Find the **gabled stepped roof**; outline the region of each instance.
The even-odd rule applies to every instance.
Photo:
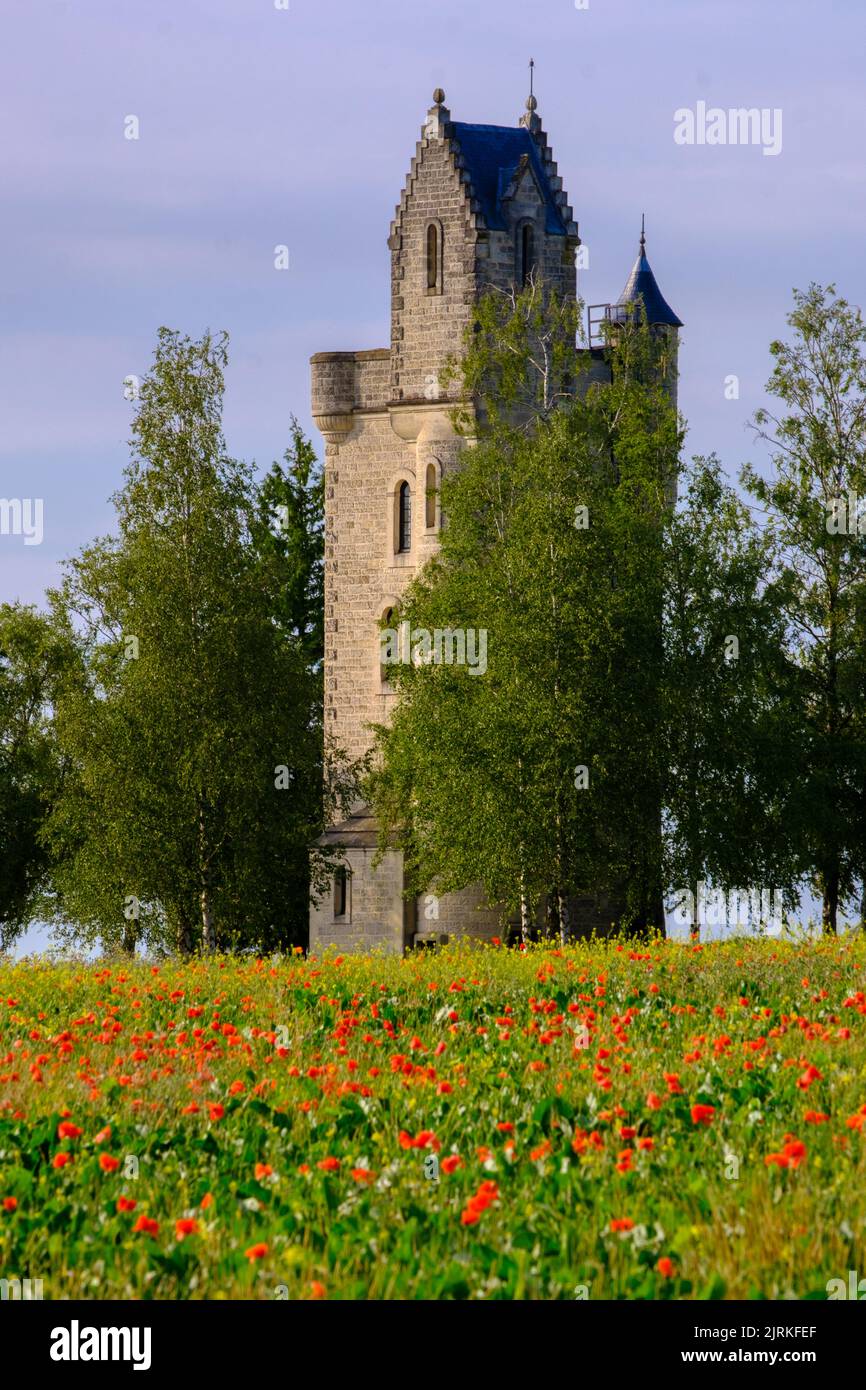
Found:
[[[546,214],[546,232],[566,236],[569,227],[559,208],[542,162],[536,140],[525,127],[511,127],[453,122],[450,127],[464,161],[464,167],[486,227],[491,230],[504,230],[507,224],[502,212],[502,201],[522,163],[531,167],[545,204]]]
[[[668,304],[661,293],[645,253],[645,236],[643,217],[638,257],[634,264],[626,284],[617,302],[616,307],[622,307],[642,301],[646,316],[646,320],[649,325],[669,325],[673,327],[683,327],[682,322]]]

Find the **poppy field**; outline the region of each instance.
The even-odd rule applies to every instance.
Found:
[[[0,1278],[40,1279],[45,1299],[620,1299],[827,1298],[828,1281],[866,1272],[866,942],[854,936],[802,945],[750,940],[708,944],[592,942],[562,949],[461,946],[401,958],[328,956],[88,964],[39,960],[0,964]]]

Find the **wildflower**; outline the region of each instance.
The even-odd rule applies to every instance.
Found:
[[[62,1121],[58,1126],[58,1139],[76,1139],[81,1137],[83,1130],[70,1121]]]
[[[454,1154],[450,1154],[442,1160],[441,1167],[442,1171],[448,1175],[455,1171],[458,1167],[463,1166],[463,1162],[459,1155]]]
[[[634,1226],[634,1221],[629,1218],[625,1217],[612,1219],[610,1223],[610,1228],[612,1232],[617,1233],[630,1231]]]
[[[18,1204],[17,1198],[13,1196],[8,1196],[3,1199],[2,1205],[4,1210],[8,1212],[16,1211]]]
[[[701,1124],[708,1125],[712,1123],[715,1111],[715,1107],[707,1104],[694,1104],[691,1108],[691,1116],[692,1122],[696,1125]]]
[[[69,1163],[73,1162],[73,1155],[67,1152],[60,1152],[53,1157],[52,1166],[56,1169],[61,1169]]]
[[[267,1243],[261,1242],[250,1247],[244,1252],[246,1258],[252,1262],[263,1258],[270,1252]]]
[[[134,1199],[130,1199],[124,1196],[120,1196],[117,1200],[116,1209],[119,1213],[132,1212],[136,1207],[138,1202]]]
[[[273,1172],[271,1165],[259,1162],[255,1164],[254,1172],[255,1178],[259,1180],[271,1176]]]
[[[159,1229],[159,1223],[155,1220],[141,1214],[137,1220],[132,1230],[137,1233],[143,1233],[152,1236],[157,1236]]]
[[[105,1153],[99,1155],[99,1165],[102,1170],[107,1173],[116,1171],[120,1165],[120,1160]]]
[[[200,1207],[203,1211],[213,1205],[214,1199],[212,1193],[208,1192],[201,1198]]]
[[[196,1234],[198,1231],[198,1223],[196,1219],[192,1218],[182,1218],[175,1221],[175,1233],[178,1240],[184,1239],[187,1235]]]
[[[656,1264],[656,1270],[661,1274],[663,1278],[672,1278],[675,1272],[675,1267],[673,1262],[669,1257],[665,1256],[659,1259]]]
[[[310,1286],[310,1296],[312,1300],[323,1300],[326,1296],[326,1290],[324,1285],[317,1281],[313,1281]]]
[[[208,1110],[211,1121],[217,1121],[223,1118],[225,1113],[225,1110],[223,1105],[219,1103],[208,1103]]]
[[[340,1167],[340,1160],[333,1156],[328,1156],[317,1162],[317,1167],[323,1171],[328,1172],[337,1171]]]

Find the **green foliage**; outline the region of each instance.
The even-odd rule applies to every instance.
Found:
[[[297,419],[291,418],[291,443],[284,456],[284,464],[274,463],[259,489],[257,518],[253,528],[253,538],[265,571],[265,582],[276,603],[275,616],[286,636],[299,644],[311,669],[319,665],[324,653],[324,613],[323,572],[324,536],[324,476],[311,443],[304,436]]]
[[[773,568],[778,599],[789,633],[786,699],[792,748],[803,769],[788,825],[803,873],[809,873],[822,895],[824,928],[833,933],[840,907],[853,899],[857,881],[866,879],[866,545],[866,516],[861,530],[853,509],[840,528],[839,502],[851,493],[866,498],[866,329],[859,310],[835,294],[835,287],[812,284],[807,291],[795,291],[793,310],[788,317],[793,339],[770,344],[775,363],[767,389],[782,404],[778,414],[764,408],[755,414],[757,436],[769,444],[773,471],[768,480],[751,467],[743,469],[743,483],[767,511],[767,531],[774,544]]]
[[[668,878],[694,892],[701,879],[729,888],[757,884],[795,884],[799,866],[793,844],[793,807],[801,766],[791,739],[790,710],[785,696],[787,628],[780,584],[772,575],[773,539],[757,526],[747,506],[723,480],[717,459],[695,459],[680,479],[683,496],[665,531],[664,674],[660,735],[664,741],[664,796]]]
[[[56,707],[56,741],[69,772],[48,824],[53,857],[53,916],[70,937],[132,947],[136,940],[184,951],[234,944],[266,946],[305,939],[309,879],[306,846],[320,823],[321,758],[316,675],[309,670],[310,629],[288,634],[281,622],[280,576],[293,562],[287,547],[273,564],[264,564],[251,539],[265,504],[256,497],[249,468],[227,457],[221,431],[225,339],[206,336],[198,343],[163,328],[133,426],[132,459],[117,497],[118,535],[95,542],[67,565],[63,586],[50,596],[59,619],[77,627],[86,678],[61,692]]]
[[[624,894],[626,919],[648,921],[661,895],[658,709],[660,642],[662,529],[676,463],[679,428],[656,369],[657,343],[644,324],[628,324],[611,347],[612,382],[580,390],[578,356],[564,357],[562,345],[577,309],[553,305],[547,358],[537,352],[544,298],[540,285],[530,284],[510,307],[495,295],[483,299],[478,310],[479,332],[467,336],[463,395],[476,400],[478,442],[464,453],[459,473],[443,481],[442,506],[447,519],[440,552],[403,596],[399,618],[415,630],[461,629],[487,633],[487,669],[423,662],[393,668],[400,699],[389,729],[379,730],[380,763],[369,789],[386,837],[395,833],[406,854],[412,888],[446,892],[478,882],[506,916],[520,912],[525,934],[542,900],[554,900],[563,932],[565,898],[590,891]],[[579,767],[588,768],[588,786],[578,785]],[[569,389],[553,390],[556,375]]]
[[[59,683],[76,663],[72,635],[31,607],[18,604],[4,604],[0,606],[0,943],[6,948],[31,921],[39,895],[48,880],[49,856],[43,837],[44,824],[61,785],[63,769],[52,734],[52,705]]]

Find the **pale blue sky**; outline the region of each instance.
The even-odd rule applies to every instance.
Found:
[[[591,258],[580,287],[589,303],[617,297],[635,257],[641,211],[647,214],[648,253],[662,291],[683,321],[680,404],[690,423],[690,452],[718,451],[731,472],[756,452],[744,423],[762,398],[770,339],[782,333],[793,286],[832,279],[855,302],[863,298],[866,13],[861,0],[590,0],[586,11],[569,0],[375,0],[293,0],[287,12],[261,0],[3,0],[0,45],[0,497],[43,497],[46,535],[39,547],[0,535],[0,598],[39,601],[62,559],[113,522],[108,500],[125,461],[131,407],[123,395],[123,377],[146,372],[161,323],[189,332],[227,328],[232,338],[225,421],[230,450],[265,467],[284,450],[292,411],[310,428],[308,358],[317,350],[385,346],[389,330],[388,228],[435,85],[442,85],[454,120],[516,124],[527,94],[527,59],[534,57],[539,109]],[[767,158],[758,147],[683,147],[673,142],[674,112],[703,100],[712,106],[782,108],[783,151]],[[290,271],[275,271],[272,251],[279,242],[290,247]],[[724,377],[740,377],[740,400],[724,399]],[[139,117],[140,140],[124,140],[124,118]]]

